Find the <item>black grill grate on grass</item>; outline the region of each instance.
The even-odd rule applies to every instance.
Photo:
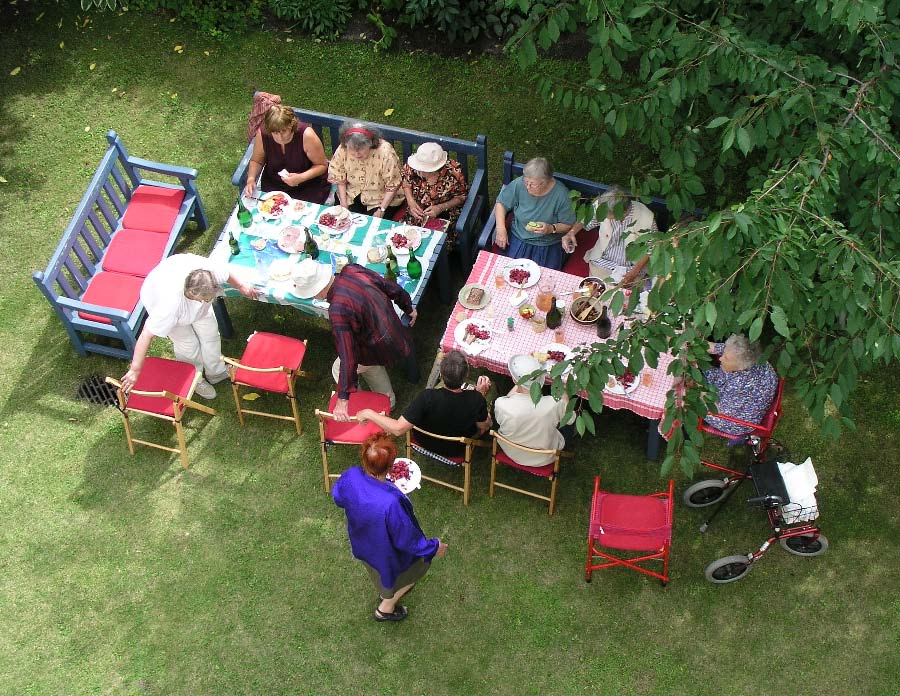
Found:
[[[82,382],[77,391],[77,398],[96,404],[118,408],[118,403],[115,387],[105,382],[103,377],[95,374],[88,377]]]

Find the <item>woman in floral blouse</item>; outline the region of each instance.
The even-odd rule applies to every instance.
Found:
[[[458,161],[448,159],[448,153],[437,143],[427,142],[419,146],[416,152],[409,157],[402,170],[402,187],[407,201],[407,209],[402,219],[404,223],[420,225],[426,218],[433,219],[438,218],[449,221],[448,240],[452,247],[456,242],[455,225],[467,196],[468,187]]]

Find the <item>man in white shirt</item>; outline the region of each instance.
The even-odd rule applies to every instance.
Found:
[[[559,401],[548,395],[542,396],[537,405],[531,401],[530,387],[537,380],[531,379],[514,386],[507,396],[496,399],[494,406],[494,414],[499,433],[517,444],[536,449],[562,449],[567,441],[558,428],[565,413],[568,400],[565,396]],[[524,377],[542,369],[541,365],[532,355],[515,355],[509,360],[508,367],[513,380],[518,383]],[[541,467],[553,461],[553,456],[525,452],[521,450],[507,447],[500,441],[500,446],[509,457],[523,466]]]
[[[164,259],[148,274],[141,288],[141,299],[148,312],[148,318],[137,341],[130,368],[121,381],[126,392],[132,388],[137,380],[152,339],[157,336],[168,337],[172,340],[175,359],[195,365],[198,370],[205,372],[205,378],[198,383],[195,393],[205,399],[215,398],[216,392],[212,385],[229,377],[221,356],[221,339],[214,314],[209,310],[212,303],[226,281],[246,296],[256,298],[258,291],[230,274],[225,264],[218,264],[205,257],[193,254],[177,254]]]

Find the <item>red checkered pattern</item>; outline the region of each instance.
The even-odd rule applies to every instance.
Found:
[[[457,347],[454,334],[461,311],[468,318],[474,317],[492,326],[492,337],[489,347],[476,356],[469,356],[470,365],[509,375],[507,364],[512,355],[543,350],[546,345],[554,341],[554,333],[550,329],[539,334],[533,331],[531,322],[520,317],[517,308],[512,307],[508,300],[516,290],[505,283],[503,288],[496,288],[494,279],[496,271],[505,267],[510,259],[481,250],[466,283],[480,283],[491,296],[491,303],[483,310],[467,310],[457,302],[451,315],[441,341],[442,351],[447,352]],[[665,373],[673,358],[669,355],[661,355],[650,387],[642,385],[629,395],[618,395],[603,391],[604,407],[629,410],[647,419],[662,419],[664,415],[666,395],[673,385],[675,378]],[[577,323],[567,313],[562,324],[565,334],[563,343],[571,347],[599,342],[594,326],[584,326]],[[542,278],[545,274],[555,278],[557,293],[576,289],[582,278],[541,267]],[[529,298],[525,301],[534,304],[538,288],[537,284],[526,290]],[[506,319],[514,316],[514,331],[507,331]],[[616,317],[613,336],[622,320]],[[493,307],[493,317],[488,316]]]

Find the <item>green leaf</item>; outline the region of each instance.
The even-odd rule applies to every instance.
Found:
[[[716,128],[726,123],[728,123],[731,119],[725,116],[720,116],[712,120],[712,121],[705,127],[709,129]]]
[[[760,336],[762,331],[763,325],[763,317],[757,317],[753,322],[750,327],[748,333],[748,337],[750,341],[756,341]]]
[[[785,313],[782,307],[774,304],[770,315],[774,328],[778,333],[786,338],[790,338],[790,333]],[[751,334],[753,330],[753,327],[751,327]]]
[[[748,131],[743,126],[738,126],[736,134],[737,142],[739,149],[744,153],[742,154],[747,155],[752,147],[751,137]]]
[[[629,14],[629,19],[638,19],[644,16],[653,9],[653,5],[637,5]]]
[[[715,327],[716,322],[717,318],[717,310],[716,305],[712,302],[706,302],[705,309],[706,319],[709,326],[711,332]]]

